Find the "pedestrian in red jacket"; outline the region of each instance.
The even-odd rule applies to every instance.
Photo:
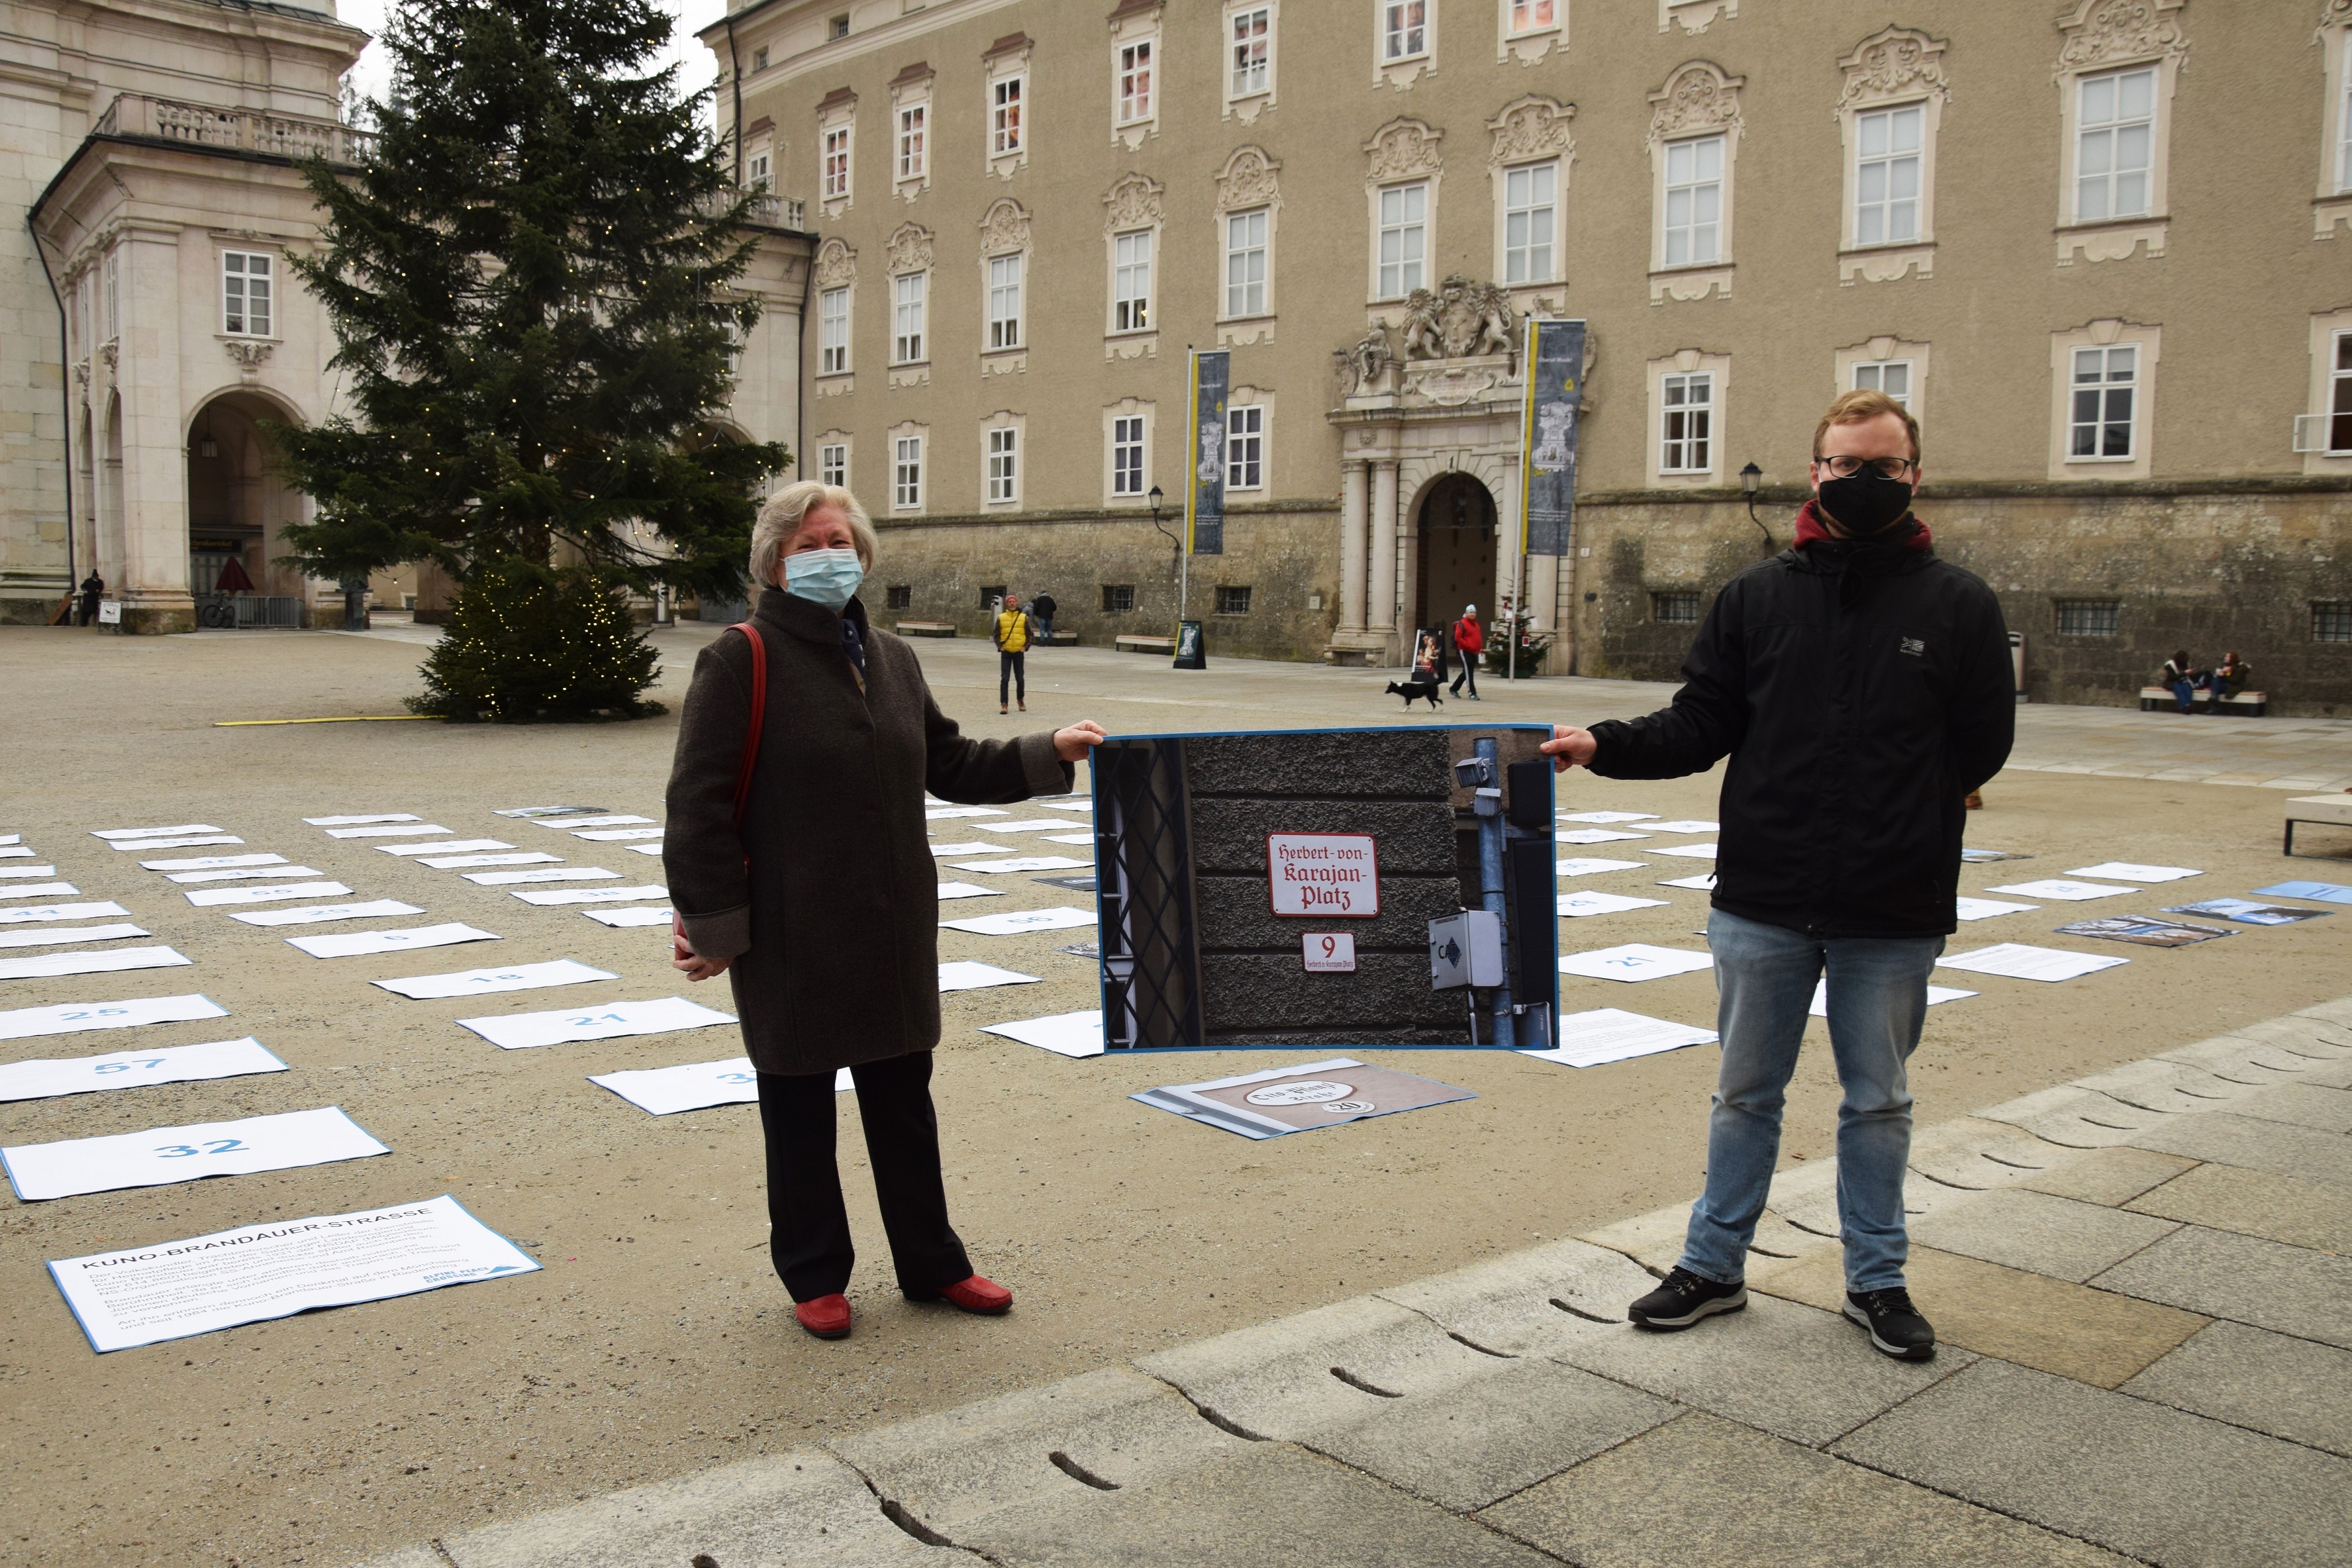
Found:
[[[1451,626],[1450,637],[1453,647],[1460,658],[1460,668],[1449,689],[1456,697],[1462,694],[1465,681],[1468,681],[1470,700],[1479,700],[1475,677],[1476,666],[1484,646],[1483,632],[1476,616],[1475,605],[1466,605],[1462,616]]]

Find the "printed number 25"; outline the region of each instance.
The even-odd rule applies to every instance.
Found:
[[[154,1152],[165,1158],[190,1157],[200,1153],[219,1154],[248,1149],[241,1139],[229,1138],[209,1141],[200,1148],[193,1145],[180,1144],[159,1146]]]

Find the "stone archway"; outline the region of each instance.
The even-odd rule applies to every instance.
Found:
[[[276,563],[283,550],[282,529],[303,516],[302,498],[275,472],[272,448],[261,423],[289,419],[289,412],[261,394],[242,390],[219,394],[202,404],[190,422],[186,443],[188,591],[198,601],[200,625],[221,625],[218,614],[206,620],[202,607],[220,601],[225,573],[232,585],[241,579],[261,598],[299,600],[308,584],[300,572]],[[299,624],[296,609],[258,624]]]
[[[1457,471],[1440,476],[1423,495],[1415,526],[1418,551],[1412,625],[1419,626],[1453,623],[1470,604],[1479,606],[1482,619],[1492,614],[1496,603],[1496,583],[1497,509],[1496,498],[1475,476]]]

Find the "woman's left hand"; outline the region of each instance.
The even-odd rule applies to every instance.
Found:
[[[1061,761],[1073,763],[1086,759],[1092,748],[1104,742],[1107,735],[1098,722],[1086,720],[1055,731],[1053,739],[1056,755]]]

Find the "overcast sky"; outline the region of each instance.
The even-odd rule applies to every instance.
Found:
[[[715,58],[695,38],[695,32],[723,16],[726,0],[659,0],[661,7],[678,18],[667,58],[682,64],[681,85],[688,92],[708,87],[716,76]],[[380,46],[370,46],[351,79],[362,95],[382,99],[389,83],[390,66]],[[337,0],[337,13],[341,19],[373,34],[380,34],[392,0]]]

